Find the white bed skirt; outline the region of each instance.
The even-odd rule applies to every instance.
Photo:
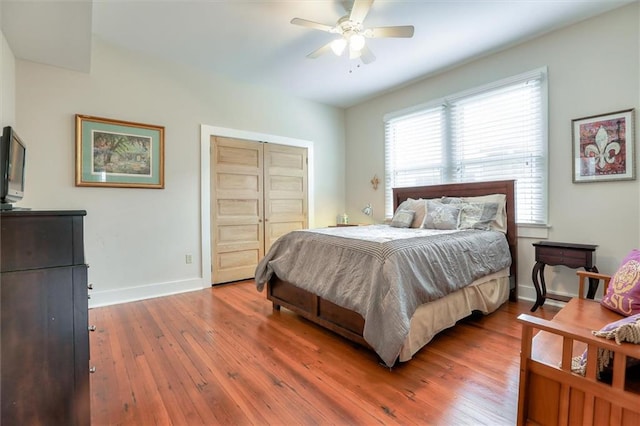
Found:
[[[456,322],[468,316],[474,311],[480,311],[485,314],[495,311],[509,298],[509,268],[503,270],[487,276],[475,281],[470,285],[435,301],[419,306],[411,320],[409,333],[399,355],[399,361],[404,362],[410,360],[415,353],[432,340],[437,333],[456,324]]]

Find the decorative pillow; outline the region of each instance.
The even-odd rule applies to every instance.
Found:
[[[409,198],[400,204],[396,210],[396,212],[400,210],[410,210],[415,212],[413,220],[410,227],[413,228],[420,228],[423,222],[426,211],[426,204],[424,199],[413,199]]]
[[[444,204],[449,204],[458,205],[463,204],[466,202],[462,199],[464,198],[456,197],[450,197],[444,196],[439,200]]]
[[[601,302],[603,306],[619,313],[623,315],[628,316],[640,313],[640,250],[634,248],[622,262],[620,267],[613,276],[610,282],[606,293]]]
[[[497,203],[498,207],[495,220],[492,220],[490,224],[490,229],[506,233],[507,231],[506,197],[506,194],[489,194],[491,195],[472,197],[465,197],[464,201],[468,203]]]
[[[591,332],[596,336],[610,339],[614,339],[618,345],[624,342],[628,342],[636,344],[640,344],[640,314],[636,314],[608,324],[599,330]],[[597,369],[598,377],[609,366],[610,362],[614,355],[609,349],[598,348],[598,356]],[[572,371],[581,375],[585,375],[587,359],[587,350],[585,350],[582,355],[572,358]],[[628,368],[638,364],[640,361],[634,358],[628,358],[626,367]]]
[[[492,229],[492,223],[496,221],[499,207],[498,203],[469,203],[467,204],[463,204],[460,217],[459,229],[475,229],[488,230]]]
[[[414,220],[415,212],[411,210],[398,210],[394,215],[392,220],[390,226],[394,227],[403,228],[409,228]]]
[[[439,201],[427,200],[426,203],[426,214],[421,228],[447,230],[457,229],[459,222],[461,207],[456,205],[444,204]]]
[[[441,202],[445,204],[463,205],[464,204],[476,204],[497,203],[497,211],[494,219],[490,220],[488,229],[494,230],[506,233],[507,229],[506,202],[506,194],[489,194],[489,195],[469,197],[442,197]]]

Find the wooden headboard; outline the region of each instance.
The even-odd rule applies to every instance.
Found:
[[[439,198],[444,196],[453,197],[468,197],[495,194],[506,194],[507,230],[506,235],[512,259],[512,263],[510,268],[511,282],[510,300],[514,301],[517,300],[517,226],[515,218],[515,180],[503,180],[501,181],[496,181],[461,183],[399,188],[393,188],[393,193],[394,211],[404,201],[409,198],[417,199],[421,198],[426,199]]]

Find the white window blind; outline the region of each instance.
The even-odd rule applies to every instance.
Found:
[[[397,114],[385,120],[386,196],[386,214],[390,217],[393,213],[391,188],[442,183],[516,179],[516,208],[517,222],[524,224],[545,224],[547,220],[547,152],[546,129],[546,72],[540,70],[444,99],[438,107],[430,107],[404,114]]]
[[[425,185],[438,183],[442,181],[443,150],[442,141],[444,137],[444,106],[438,106],[392,120],[388,121],[385,125],[386,138],[385,153],[386,172],[385,177],[385,191],[386,199],[385,210],[390,218],[393,213],[392,188]]]

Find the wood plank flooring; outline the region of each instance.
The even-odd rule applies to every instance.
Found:
[[[520,325],[514,320],[518,314],[529,310],[531,302],[507,303],[492,315],[464,320],[454,327],[441,333],[409,362],[398,365],[391,370],[382,366],[375,354],[312,324],[285,309],[274,311],[263,293],[257,293],[252,281],[159,298],[90,310],[90,322],[98,327],[91,337],[91,363],[97,370],[91,377],[91,416],[93,425],[281,425],[358,424],[515,425],[519,374]],[[549,319],[557,312],[557,308],[543,306],[535,314]]]

